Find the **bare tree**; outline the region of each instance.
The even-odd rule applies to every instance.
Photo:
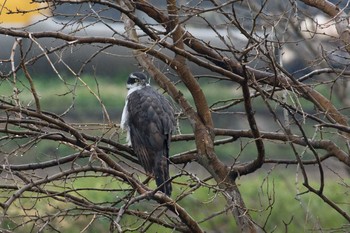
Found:
[[[268,205],[256,210],[244,201],[238,182],[248,182],[244,176],[262,171],[267,178],[272,172],[283,172],[285,166],[294,166],[296,173],[289,182],[293,183],[296,177],[304,187],[296,192],[297,198],[308,193],[326,204],[324,211],[332,210],[344,221],[337,228],[349,231],[350,213],[348,207],[334,199],[327,185],[339,179],[342,196],[349,192],[346,174],[339,170],[350,166],[349,147],[350,128],[348,124],[349,100],[347,93],[349,54],[350,49],[348,3],[340,0],[336,5],[328,1],[305,0],[283,2],[271,0],[261,1],[199,1],[157,1],[61,0],[42,2],[37,9],[10,9],[5,1],[2,6],[2,15],[40,13],[40,19],[24,27],[0,25],[0,34],[11,43],[9,52],[1,61],[1,85],[12,89],[0,96],[0,140],[2,181],[1,185],[2,231],[27,232],[64,231],[63,222],[81,222],[80,232],[90,231],[98,221],[104,221],[111,232],[145,231],[152,229],[187,232],[221,231],[207,227],[220,215],[228,222],[234,220],[239,232],[254,232],[287,231],[294,223],[292,217],[280,230],[269,226],[269,213],[262,221],[251,214],[264,209],[271,213],[274,207],[274,195],[286,190],[266,190]],[[175,193],[169,197],[155,189],[154,181],[144,174],[131,148],[124,144],[125,135],[119,128],[119,118],[112,116],[101,95],[104,90],[99,85],[99,74],[115,66],[120,70],[129,63],[138,64],[172,99],[177,110],[178,132],[172,139],[172,147],[177,149],[170,159]],[[59,81],[66,92],[56,98],[71,96],[72,104],[59,113],[39,95],[38,85],[44,81],[35,75],[41,72]],[[97,100],[103,119],[99,123],[75,122],[72,118],[77,104],[75,100],[80,85]],[[193,208],[205,210],[206,202],[219,203],[220,209],[211,211],[203,218],[193,214]],[[87,83],[82,77],[85,72],[95,72],[95,86]],[[194,202],[192,195],[203,190],[208,191],[209,198]],[[50,147],[43,157],[36,148],[42,145]],[[220,91],[228,85],[231,89],[228,94]],[[103,182],[103,187],[93,186],[94,181]],[[215,91],[215,100],[209,98],[209,92]],[[78,182],[87,181],[89,186],[80,186]],[[229,155],[224,155],[219,148],[224,148]],[[323,228],[320,223],[313,230]],[[284,156],[283,151],[291,156]]]

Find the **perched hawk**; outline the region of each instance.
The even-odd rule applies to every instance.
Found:
[[[171,135],[175,127],[175,123],[174,112],[167,99],[155,90],[149,85],[149,81],[144,73],[138,72],[134,72],[129,75],[127,82],[127,87],[128,91],[125,104],[122,115],[121,124],[122,129],[127,130],[127,142],[132,147],[145,171],[150,175],[155,177],[156,183],[162,192],[170,197],[172,189],[169,179],[169,150]]]

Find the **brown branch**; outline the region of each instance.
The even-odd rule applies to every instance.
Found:
[[[329,140],[309,140],[308,142],[313,148],[326,150],[329,153],[348,166],[350,166],[350,158],[347,153],[340,148],[333,142]],[[305,142],[305,138],[297,135],[290,135],[282,134],[267,132],[260,132],[262,140],[263,139],[276,140],[288,142],[289,141],[292,143],[303,146],[307,146],[307,143]],[[229,136],[235,137],[237,138],[242,137],[255,138],[250,130],[239,130],[219,129],[214,129],[216,135]]]
[[[338,205],[327,197],[324,193],[319,191],[319,190],[314,189],[311,185],[307,183],[308,184],[304,184],[304,185],[307,189],[313,193],[314,193],[318,196],[327,204],[333,209],[339,213],[342,216],[349,222],[350,222],[350,215],[345,211]]]
[[[153,198],[159,203],[164,205],[173,212],[177,214],[180,218],[187,226],[193,233],[201,233],[203,232],[198,223],[188,214],[186,210],[164,194],[160,192],[158,192],[154,194]]]
[[[43,162],[23,164],[18,165],[10,164],[1,164],[1,166],[0,170],[5,171],[23,171],[30,170],[43,169],[56,166],[62,165],[69,162],[76,160],[77,158],[81,158],[90,156],[92,154],[89,152],[81,152],[73,154],[64,157],[47,161]]]
[[[203,122],[207,129],[212,133],[213,123],[210,110],[207,101],[206,97],[203,92],[199,84],[194,77],[188,66],[186,64],[186,60],[184,56],[175,53],[175,58],[172,60],[178,63],[174,70],[178,73],[179,77],[184,83],[191,94],[195,103],[197,111],[199,117]],[[173,46],[177,48],[182,51],[186,50],[185,49],[183,38],[184,34],[179,23],[177,6],[175,0],[167,0],[167,7],[169,18],[166,24],[166,30],[168,34],[172,37],[173,41]]]
[[[32,181],[28,179],[20,173],[12,173],[22,179],[25,183],[25,185],[31,185],[31,187],[26,188],[25,192],[31,192],[43,194],[42,198],[49,197],[64,203],[70,202],[81,208],[102,214],[106,214],[106,213],[114,215],[120,211],[120,209],[112,206],[97,204],[85,198],[80,198],[75,195],[71,195],[70,192],[74,192],[75,193],[79,191],[88,190],[97,191],[95,190],[103,191],[107,191],[114,192],[118,190],[114,189],[90,189],[84,188],[82,189],[76,188],[69,190],[59,191],[59,192],[50,190],[44,187],[46,186],[32,185]],[[136,216],[140,218],[163,226],[172,229],[176,229],[181,232],[189,232],[188,228],[181,224],[172,224],[165,221],[159,218],[152,217],[149,213],[144,212],[135,210],[125,209],[124,212],[129,215]],[[79,169],[71,169],[67,171],[64,171],[64,174],[61,172],[62,177],[68,176],[74,174],[84,173],[88,171],[100,172],[106,174],[115,175],[115,171],[113,169],[101,167],[91,166],[87,166]],[[4,190],[5,189],[9,190],[18,191],[19,187],[16,185],[8,184],[6,185],[0,185],[0,189]],[[121,197],[119,200],[115,200],[111,204],[115,205],[123,201]],[[48,183],[51,182],[51,179],[42,179]],[[119,190],[124,192],[128,189],[124,189]],[[147,196],[149,198],[149,193],[145,193]],[[3,208],[7,207],[1,203]]]
[[[299,164],[299,161],[295,160],[281,159],[265,159],[265,163],[280,164],[291,165],[295,165]],[[328,153],[318,159],[320,160],[315,159],[309,160],[302,160],[303,165],[314,165],[320,163],[318,162],[320,161],[322,162],[330,158],[334,157],[334,154]]]
[[[255,171],[261,167],[263,165],[265,157],[265,150],[263,141],[256,122],[255,119],[253,110],[251,102],[251,98],[248,84],[248,80],[251,74],[247,73],[246,76],[246,82],[242,84],[242,88],[244,100],[244,104],[247,117],[251,131],[255,140],[255,142],[258,154],[256,159],[253,161],[243,166],[236,167],[238,168],[233,170],[236,174],[237,172],[236,176],[249,174]]]
[[[93,142],[93,143],[98,142],[106,143],[107,145],[111,145],[118,150],[112,148],[98,145],[98,147],[106,151],[121,155],[131,161],[137,163],[136,157],[121,153],[124,151],[133,156],[133,152],[127,147],[108,139],[81,133],[81,137],[85,140]],[[77,143],[77,141],[69,136],[67,137],[59,132],[52,132],[48,133],[44,131],[43,132],[27,131],[17,131],[19,130],[12,131],[8,128],[4,128],[1,132],[26,137],[35,137],[52,140],[61,141],[65,141],[73,145]],[[314,140],[316,141],[309,141],[313,148],[326,150],[329,153],[336,157],[342,162],[350,166],[350,160],[348,155],[333,142],[328,140]],[[297,135],[289,135],[288,137],[284,134],[265,132],[260,132],[261,139],[285,141],[291,140],[292,143],[303,146],[307,146],[305,139]],[[237,130],[221,129],[215,128],[214,133],[218,136],[227,136],[233,138],[224,143],[236,140],[236,139],[241,137],[254,138],[252,131],[248,130]],[[6,122],[9,124],[21,125],[21,127],[25,127],[25,124],[47,127],[54,129],[61,129],[61,127],[44,121],[39,121],[27,118],[21,119],[6,119],[0,122]],[[184,163],[193,161],[196,158],[197,150],[193,150],[190,154],[177,156],[171,158],[172,162],[176,164]],[[172,138],[173,141],[184,141],[195,140],[194,134],[186,134],[184,135],[174,135]],[[14,106],[6,105],[0,105],[0,108],[6,109],[8,111],[15,111],[24,113],[33,116],[29,113],[35,113],[35,111],[23,110]],[[324,125],[326,126],[335,127],[339,129],[338,125]],[[214,146],[221,142],[220,141],[214,142]],[[28,128],[32,131],[36,129]],[[345,130],[342,127],[341,130]]]
[[[338,6],[326,0],[300,0],[303,2],[308,5],[316,8],[322,11],[332,17],[336,17],[340,10]]]
[[[335,25],[338,33],[348,53],[350,53],[350,39],[349,22],[349,18],[347,14],[347,13],[343,11],[349,6],[349,2],[347,3],[346,8],[342,9],[342,10],[336,5],[326,0],[300,0],[303,2],[308,5],[316,8],[330,16],[335,22]]]
[[[37,113],[41,114],[41,109],[40,102],[37,91],[36,90],[33,80],[27,69],[24,60],[25,62],[25,60],[22,48],[21,40],[19,40],[20,49],[21,57],[21,66],[25,76],[27,79],[29,83],[31,92],[34,98]]]
[[[91,170],[91,166],[85,166],[87,167],[76,168],[69,170],[63,171],[59,173],[40,179],[31,182],[26,184],[20,188],[3,203],[3,206],[5,213],[13,202],[18,198],[23,195],[23,193],[30,190],[35,187],[58,179],[62,177],[66,177],[72,174],[79,173],[77,172],[82,172]],[[112,170],[108,171],[114,173],[112,174],[122,178],[126,181],[130,180],[131,177],[126,175],[126,174],[119,172],[115,170],[111,171]]]

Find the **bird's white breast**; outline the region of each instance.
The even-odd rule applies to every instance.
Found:
[[[127,133],[126,141],[129,146],[131,146],[130,133],[130,131],[128,123],[129,114],[128,111],[128,101],[126,97],[125,105],[123,109],[121,121],[120,126],[121,124],[121,129]]]
[[[128,109],[128,96],[135,91],[139,90],[144,87],[143,86],[137,85],[128,85],[128,91],[127,96],[125,102],[125,103],[122,114],[121,123],[120,122],[121,128],[122,130],[127,132],[126,142],[127,142],[129,146],[131,146],[130,131],[128,123],[129,116]]]

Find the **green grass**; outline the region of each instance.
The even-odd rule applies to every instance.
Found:
[[[86,76],[79,79],[69,77],[62,80],[56,77],[34,80],[34,86],[39,97],[42,110],[53,112],[59,115],[68,112],[67,116],[74,119],[76,121],[103,120],[102,103],[106,108],[108,113],[111,114],[111,118],[116,119],[116,113],[121,111],[123,106],[126,93],[125,84],[121,84],[120,81],[114,84],[113,80],[109,80],[102,78],[95,78],[91,76]],[[30,86],[27,80],[23,77],[19,77],[15,84],[5,80],[0,83],[0,91],[2,99],[10,100],[13,96],[13,91],[15,87],[19,92],[17,96],[23,106],[27,106],[35,108],[34,98],[30,90]]]
[[[346,227],[347,221],[325,204],[322,200],[312,193],[297,194],[306,191],[299,182],[295,184],[293,174],[281,171],[268,175],[249,176],[240,178],[237,183],[249,211],[254,220],[261,226],[265,225],[266,232],[285,232],[286,226],[289,232],[317,232],[321,227],[325,229]],[[200,222],[200,226],[207,232],[236,232],[236,223],[229,211],[214,215],[227,207],[225,199],[222,195],[217,193],[212,189],[202,187],[179,202],[195,220]],[[123,195],[123,191],[118,191],[129,187],[110,177],[99,176],[93,173],[84,173],[62,181],[44,187],[56,191],[61,191],[71,189],[76,189],[80,191],[68,193],[71,195],[88,200],[99,205],[112,206]],[[8,216],[12,217],[23,214],[19,207],[27,208],[26,214],[54,214],[68,209],[70,214],[77,214],[80,210],[74,209],[73,205],[47,198],[43,194],[38,200],[34,199],[39,196],[26,192],[22,197],[27,197],[18,201],[9,209]],[[341,208],[348,213],[350,212],[349,199],[349,187],[350,179],[339,182],[327,182],[325,191],[329,198],[339,204]],[[57,221],[53,221],[53,225],[59,228],[64,232],[79,232],[92,221],[93,216],[83,211],[80,217],[75,217],[57,218]],[[106,216],[96,216],[85,232],[108,232],[110,221]],[[121,222],[123,228],[129,227],[135,229],[143,223],[131,215],[125,215]],[[145,201],[131,205],[131,209],[152,212],[152,201]],[[154,224],[147,232],[171,232],[173,231]],[[173,198],[187,190],[186,186],[175,186]],[[7,220],[1,224],[5,229],[15,225]],[[26,232],[31,226],[24,226],[15,231],[19,233]],[[177,182],[187,183],[184,178],[176,178]],[[317,186],[316,180],[311,182],[313,186]],[[201,221],[213,215],[208,221]],[[1,193],[2,198],[5,193]]]
[[[266,229],[270,232],[276,229],[276,232],[286,232],[284,228],[288,228],[288,232],[317,232],[321,229],[336,229],[348,226],[348,222],[341,215],[331,208],[322,200],[313,193],[305,192],[306,190],[301,183],[301,178],[298,183],[295,183],[295,174],[281,171],[281,172],[269,177],[265,180],[260,178],[258,182],[256,179],[251,180],[248,176],[243,178],[240,182],[240,189],[252,216],[254,220],[263,225],[266,223]],[[325,193],[328,198],[338,204],[345,212],[350,213],[349,198],[349,185],[346,189],[343,183],[349,184],[349,179],[338,182],[333,178],[326,181]],[[311,179],[310,183],[315,188],[319,186],[319,183]]]

